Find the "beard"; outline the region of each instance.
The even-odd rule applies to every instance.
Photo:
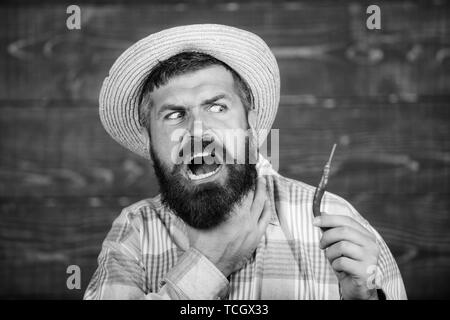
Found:
[[[182,173],[183,165],[177,164],[171,169],[161,161],[150,145],[150,150],[155,173],[160,187],[162,203],[168,207],[179,217],[190,226],[197,229],[209,229],[218,225],[227,219],[232,212],[235,205],[239,204],[248,192],[255,189],[256,185],[257,173],[255,164],[250,164],[247,160],[245,164],[222,164],[222,170],[226,170],[226,177],[224,183],[212,181],[196,185],[190,182]]]

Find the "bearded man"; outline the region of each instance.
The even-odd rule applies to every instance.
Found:
[[[85,299],[404,299],[407,295],[396,263],[384,240],[349,203],[334,194],[325,193],[321,208],[323,214],[317,218],[313,217],[312,206],[315,187],[280,176],[257,150],[264,141],[273,123],[278,107],[280,91],[280,78],[276,58],[263,40],[255,34],[229,26],[207,24],[176,27],[153,34],[141,40],[125,51],[113,65],[100,93],[100,117],[105,128],[114,139],[132,151],[152,161],[161,192],[157,197],[140,201],[124,209],[113,225],[104,242],[98,261],[99,265],[85,293]],[[229,132],[241,132],[244,139],[228,139]]]

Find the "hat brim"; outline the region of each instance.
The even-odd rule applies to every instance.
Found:
[[[211,24],[192,25],[175,27],[152,34],[134,44],[121,54],[110,69],[109,74],[104,80],[99,97],[99,111],[102,124],[114,140],[135,153],[150,160],[148,141],[142,127],[139,122],[138,107],[139,99],[143,84],[151,71],[158,63],[182,52],[191,51],[206,53],[225,63],[238,73],[247,83],[252,93],[254,106],[257,114],[257,125],[255,129],[258,134],[260,144],[265,138],[274,121],[278,107],[280,94],[280,79],[278,66],[275,57],[265,42],[255,34],[238,28],[223,25]]]

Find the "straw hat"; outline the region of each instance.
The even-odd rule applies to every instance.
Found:
[[[250,32],[233,27],[215,24],[197,24],[171,28],[150,35],[137,42],[120,55],[111,68],[108,76],[104,79],[99,98],[99,111],[101,121],[106,130],[116,141],[130,150],[148,159],[150,158],[147,138],[139,122],[138,111],[138,103],[141,90],[146,78],[158,62],[185,51],[195,51],[208,54],[225,63],[237,72],[248,84],[252,93],[257,115],[256,125],[255,129],[259,136],[259,145],[263,142],[274,121],[278,107],[280,92],[280,81],[278,65],[273,54],[265,42],[258,36]]]

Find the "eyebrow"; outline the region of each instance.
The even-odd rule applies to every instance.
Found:
[[[177,111],[183,111],[186,109],[185,107],[181,105],[171,104],[165,104],[161,106],[157,114],[158,114],[158,118],[160,117],[162,113],[168,110]]]
[[[225,99],[231,100],[230,98],[227,94],[223,93],[215,96],[209,99],[204,100],[201,104],[202,105],[208,105],[213,103],[217,101],[218,100],[226,98]]]
[[[168,110],[175,111],[183,111],[187,108],[186,107],[182,105],[173,104],[169,103],[170,104],[163,104],[159,109],[158,113],[158,118],[160,117],[162,113]],[[201,105],[208,105],[213,103],[221,99],[226,99],[231,100],[228,94],[222,93],[224,94],[219,94],[211,98],[202,101]]]

